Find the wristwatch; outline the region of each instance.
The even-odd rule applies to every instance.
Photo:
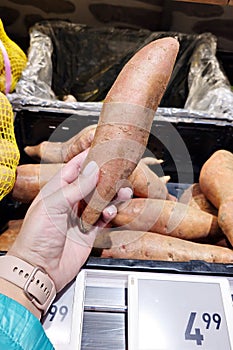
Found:
[[[5,256],[0,256],[0,277],[14,284],[22,289],[29,300],[40,310],[44,313],[46,313],[53,301],[56,295],[56,291],[55,284],[46,272],[40,267],[34,266],[23,260],[15,256],[6,254]]]

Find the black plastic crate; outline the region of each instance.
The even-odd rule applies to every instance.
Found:
[[[193,182],[198,182],[200,170],[205,161],[217,150],[223,148],[233,152],[233,134],[232,121],[211,119],[199,119],[187,118],[183,119],[175,118],[172,119],[166,116],[157,118],[155,117],[152,126],[147,148],[145,155],[155,156],[164,160],[163,166],[155,166],[154,169],[160,176],[165,175],[171,175],[171,182],[182,184]],[[92,111],[83,113],[82,111],[63,112],[53,111],[50,109],[43,111],[21,110],[16,113],[15,126],[15,132],[21,155],[21,164],[26,163],[33,163],[33,160],[24,153],[24,147],[30,145],[35,145],[45,140],[56,141],[65,141],[90,124],[96,124],[98,120],[99,111]]]
[[[190,113],[190,117],[186,112],[185,118],[179,117],[179,113],[175,116],[161,115],[161,111],[155,117],[152,127],[147,149],[144,155],[154,155],[165,160],[162,166],[155,166],[154,170],[160,175],[170,175],[171,179],[167,186],[170,193],[179,197],[190,184],[198,181],[200,170],[203,164],[210,156],[214,152],[219,149],[225,149],[233,152],[233,145],[232,141],[233,133],[232,122],[228,120],[218,119],[210,119],[205,116],[197,118]],[[63,141],[67,140],[88,125],[97,123],[100,109],[94,110],[61,111],[48,108],[41,110],[37,108],[19,110],[16,114],[15,123],[15,132],[21,155],[20,164],[31,163],[35,162],[24,153],[24,147],[28,145],[35,145],[45,140],[58,141]],[[104,259],[90,256],[86,264],[87,268],[111,269],[124,270],[164,272],[194,274],[218,275],[231,276],[233,273],[233,264],[217,264],[200,261],[178,262],[117,259]],[[9,201],[10,208],[9,219],[23,217],[28,207],[18,204],[14,207]],[[185,146],[187,153],[190,157],[190,164],[186,164],[184,160],[174,137],[174,131],[178,135]],[[179,175],[177,172],[177,166],[179,169]],[[182,177],[182,182],[178,181]],[[161,140],[165,141],[165,145]]]

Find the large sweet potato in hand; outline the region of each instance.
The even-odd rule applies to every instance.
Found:
[[[233,155],[231,152],[224,150],[218,150],[206,161],[201,170],[199,180],[201,190],[210,201],[218,210],[218,221],[219,225],[231,244],[233,246],[233,187],[232,183],[233,179]]]
[[[114,197],[118,190],[133,171],[143,155],[147,144],[150,131],[155,112],[163,95],[171,75],[179,48],[178,40],[168,37],[150,43],[137,52],[127,63],[123,68],[106,97],[100,115],[99,120],[92,145],[83,166],[84,168],[90,161],[95,160],[100,168],[100,175],[97,187],[87,204],[80,218],[80,225],[83,232],[87,232],[98,219],[102,211]]]

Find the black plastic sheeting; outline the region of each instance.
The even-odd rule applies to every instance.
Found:
[[[188,74],[190,66],[190,60],[194,50],[199,44],[209,41],[210,32],[199,35],[195,35],[172,32],[152,32],[148,30],[125,29],[112,27],[93,27],[61,21],[50,21],[38,22],[32,29],[40,32],[46,35],[51,39],[53,48],[52,59],[53,72],[52,81],[52,89],[56,95],[62,97],[68,94],[73,95],[79,101],[99,101],[103,100],[121,70],[127,61],[143,46],[156,39],[168,36],[176,37],[179,41],[180,45],[180,49],[171,79],[160,105],[163,107],[170,107],[170,106],[182,108],[188,95]]]

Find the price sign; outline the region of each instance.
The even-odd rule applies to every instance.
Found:
[[[82,321],[83,317],[85,288],[85,269],[78,274],[78,275],[75,281],[74,281],[64,290],[59,294],[50,308],[46,316],[42,321],[43,327],[48,337],[56,350],[81,350]]]
[[[129,350],[179,350],[183,349],[188,350],[218,350],[220,349],[229,350],[233,349],[233,315],[231,294],[230,287],[228,280],[222,277],[194,276],[159,274],[152,274],[141,273],[129,276]]]
[[[60,295],[58,297],[51,306],[45,318],[42,322],[43,326],[48,337],[54,345],[56,349],[59,349],[59,345],[69,344],[71,335],[72,317],[73,307],[75,288],[75,284],[73,283]]]

